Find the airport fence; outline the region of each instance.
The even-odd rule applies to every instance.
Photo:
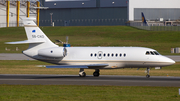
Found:
[[[141,22],[130,22],[129,25],[130,26],[140,29],[154,31],[180,31],[180,25],[172,26],[174,25],[169,26],[171,25],[167,26],[169,25],[165,26],[163,25],[165,24],[155,24],[152,26],[153,25],[146,26],[148,25],[143,25],[143,23]]]
[[[106,26],[121,25],[126,25],[127,19],[123,19],[116,18],[112,19],[79,19],[63,20],[51,20],[53,21],[49,20],[40,20],[39,22],[41,27],[42,26],[54,26],[52,25],[57,26]]]

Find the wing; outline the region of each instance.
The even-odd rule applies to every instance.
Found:
[[[98,68],[108,66],[108,64],[89,64],[87,65],[58,65],[46,66],[46,68],[94,68],[92,67],[96,68],[100,67]]]

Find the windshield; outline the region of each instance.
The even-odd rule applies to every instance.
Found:
[[[161,55],[156,51],[146,51],[145,55]]]

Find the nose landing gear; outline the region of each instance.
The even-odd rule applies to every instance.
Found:
[[[147,73],[146,78],[150,78],[150,74],[149,76],[150,69],[148,68],[146,69]]]
[[[85,73],[83,68],[81,68],[79,72],[79,77],[85,77],[86,75],[86,73]]]

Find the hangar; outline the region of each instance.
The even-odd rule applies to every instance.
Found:
[[[166,20],[179,20],[180,18],[180,5],[179,7],[180,1],[178,0],[41,0],[41,2],[44,7],[48,7],[48,9],[44,9],[40,10],[40,26],[52,26],[50,25],[59,26],[86,26],[107,25],[126,25],[128,21],[140,21],[141,19],[141,12],[143,12],[148,20],[154,21],[157,20],[161,19]]]
[[[127,21],[127,0],[45,0],[41,3],[45,6],[43,7],[49,7],[48,9],[44,10],[40,10],[40,26],[49,26],[53,24],[56,26],[87,26],[106,25],[125,25],[125,24]],[[52,16],[52,20],[51,18]]]
[[[128,11],[129,17],[128,17],[130,21],[134,21],[141,20],[141,12],[143,12],[148,20],[152,21],[156,20],[160,20],[160,18],[163,18],[163,20],[176,20],[180,19],[180,0],[129,0],[129,4],[128,9],[129,9]]]

